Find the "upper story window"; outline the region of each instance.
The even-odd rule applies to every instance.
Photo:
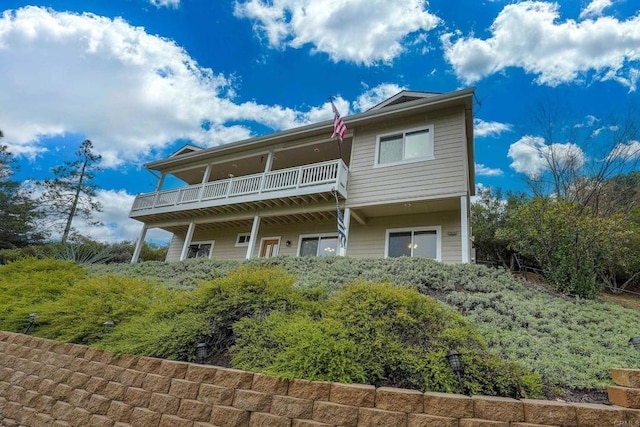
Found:
[[[420,161],[434,158],[433,128],[433,124],[426,127],[413,129],[395,133],[380,135],[377,138],[376,151],[376,166],[385,166]]]

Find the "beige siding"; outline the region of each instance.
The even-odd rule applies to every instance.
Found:
[[[464,124],[464,111],[460,109],[449,110],[435,114],[421,115],[409,120],[389,122],[382,126],[357,129],[352,151],[348,189],[349,197],[348,206],[359,206],[405,200],[431,199],[448,195],[457,195],[466,193],[465,159],[464,152],[465,143]],[[399,165],[383,167],[374,167],[377,135],[432,124],[434,127],[434,159]]]
[[[297,256],[299,238],[301,234],[337,233],[336,229],[337,225],[332,220],[323,222],[280,225],[264,225],[260,227],[253,254],[254,257],[259,256],[261,239],[275,237],[280,237],[279,255]],[[235,246],[237,234],[250,232],[250,229],[213,230],[199,231],[196,224],[193,241],[208,241],[215,240],[213,252],[213,258],[222,259],[241,260],[246,258],[247,246],[239,247]],[[167,261],[174,261],[179,259],[185,236],[179,237],[174,235],[167,257]],[[286,247],[286,241],[290,241],[292,246]]]
[[[370,218],[366,225],[361,225],[354,220],[351,221],[347,256],[358,258],[384,258],[386,230],[392,228],[418,227],[429,226],[441,226],[441,249],[442,261],[446,263],[461,262],[460,219],[459,212],[453,211],[421,215],[394,216]],[[279,255],[297,256],[300,235],[313,234],[336,233],[336,223],[332,221],[324,221],[315,223],[305,223],[282,225],[261,225],[253,256],[259,256],[261,238],[270,237],[280,237]],[[196,225],[193,241],[206,241],[215,240],[213,252],[213,257],[219,259],[231,259],[240,260],[245,259],[247,247],[235,247],[236,238],[238,233],[250,232],[248,229],[216,230],[199,231]],[[174,261],[179,259],[183,243],[183,237],[174,236],[167,257],[167,261]],[[286,247],[286,241],[290,241],[292,246]]]
[[[379,258],[384,257],[386,232],[387,229],[431,226],[441,226],[441,251],[442,261],[446,263],[454,263],[461,262],[460,217],[457,211],[430,214],[382,217],[370,218],[366,225],[361,225],[352,219],[349,233],[348,256],[356,258]],[[450,236],[449,233],[458,233],[454,236]]]

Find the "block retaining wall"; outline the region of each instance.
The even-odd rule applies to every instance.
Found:
[[[536,400],[516,400],[507,398],[434,393],[384,387],[299,380],[284,380],[260,374],[231,369],[151,358],[130,356],[116,357],[111,353],[79,345],[62,343],[30,336],[0,331],[0,424],[5,427],[26,426],[65,427],[69,426],[124,427],[130,426],[151,427],[338,427],[532,427],[555,426],[598,427],[640,427],[640,410],[616,406]]]

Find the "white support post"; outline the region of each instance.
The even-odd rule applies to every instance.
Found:
[[[259,215],[255,215],[254,218],[250,236],[249,243],[247,248],[246,259],[250,259],[254,251],[256,241],[258,236],[259,228],[260,223],[261,219]]]
[[[131,264],[135,264],[138,260],[143,246],[146,235],[147,229],[146,223],[145,225],[144,223],[139,237],[131,260]]]
[[[460,197],[461,233],[461,245],[462,255],[461,259],[462,263],[470,263],[470,246],[469,231],[470,227],[469,222],[469,216],[468,211],[469,207],[468,202],[468,195],[464,195]]]
[[[345,229],[346,242],[344,248],[340,247],[338,256],[346,256],[349,238],[350,223],[350,219],[351,215],[350,208],[345,208],[344,211],[343,218]]]
[[[165,173],[161,173],[161,174],[156,187],[156,192],[157,192],[161,191],[164,181],[165,177]]]
[[[267,157],[267,161],[266,161],[264,173],[270,172],[272,168],[273,162],[274,153],[271,149],[268,153]]]
[[[191,221],[189,225],[183,246],[180,258],[180,262],[186,259],[188,254],[189,248],[195,229],[195,222]]]
[[[202,174],[202,184],[207,184],[205,183],[209,182],[209,178],[211,177],[211,166],[209,163],[204,171],[204,174]]]

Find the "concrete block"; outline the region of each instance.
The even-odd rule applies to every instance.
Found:
[[[474,405],[473,400],[469,397],[464,395],[433,392],[428,392],[424,394],[424,411],[426,414],[445,417],[462,418],[473,418]]]
[[[628,408],[636,409],[640,409],[640,389],[636,389],[632,388],[616,386],[609,386],[607,389],[608,393],[608,397],[611,402],[615,405]]]
[[[515,422],[519,422],[524,421],[524,406],[522,402],[514,399],[502,397],[488,396],[473,396],[472,399],[474,403],[474,418],[494,421]]]
[[[189,381],[204,383],[213,383],[216,373],[218,368],[209,365],[191,364],[188,367],[184,378]]]
[[[533,400],[525,399],[521,401],[524,405],[524,421],[532,424],[573,426],[578,425],[577,420],[576,409],[574,405],[562,402],[542,400]]]
[[[424,394],[418,391],[388,387],[381,387],[376,390],[375,403],[375,407],[380,409],[392,411],[409,412],[424,413]]]
[[[192,420],[188,420],[183,418],[181,418],[175,415],[162,414],[160,420],[159,427],[193,427],[194,423]]]
[[[101,395],[93,394],[90,398],[86,409],[90,412],[96,414],[102,415],[106,415],[111,403],[111,400]]]
[[[160,413],[173,415],[177,414],[180,403],[180,398],[178,397],[166,394],[153,393],[150,399],[148,408],[153,411],[160,412]]]
[[[129,387],[142,387],[143,382],[147,373],[136,370],[130,369],[125,369],[121,374],[119,380],[120,383]]]
[[[480,419],[459,419],[459,427],[509,427],[510,424],[508,422],[496,421]],[[540,426],[543,427],[545,426]]]
[[[191,420],[196,421],[209,421],[211,417],[212,405],[207,404],[196,400],[186,399],[181,399],[180,404],[177,415],[182,418]]]
[[[324,401],[315,401],[312,416],[313,420],[329,424],[347,427],[354,427],[357,425],[358,417],[358,408]]]
[[[272,400],[271,413],[281,416],[285,416],[294,419],[294,418],[305,419],[311,419],[313,414],[313,400],[303,399],[287,396],[275,395]]]
[[[250,415],[249,427],[291,427],[291,421],[289,418],[272,414],[261,413],[259,412],[255,412]]]
[[[236,408],[224,406],[213,405],[212,414],[210,421],[214,425],[222,427],[245,427],[249,426],[250,412]]]
[[[151,392],[160,393],[168,393],[171,383],[171,378],[165,376],[154,374],[146,374],[141,387]]]
[[[253,382],[253,373],[243,371],[235,369],[223,368],[217,368],[213,383],[218,386],[229,387],[239,389],[243,389],[250,390]]]
[[[150,410],[146,408],[134,408],[133,412],[131,415],[130,423],[134,426],[139,427],[155,427],[159,426],[161,418],[161,414],[157,412]]]
[[[162,359],[160,359],[149,357],[140,357],[136,365],[135,369],[147,373],[158,373],[162,363]]]
[[[157,372],[157,374],[173,378],[181,379],[185,379],[186,372],[190,364],[185,362],[172,361],[163,359]]]
[[[253,377],[253,381],[251,389],[255,391],[260,392],[267,393],[275,395],[287,395],[289,381],[285,379],[279,378],[258,373],[254,373]]]
[[[215,405],[231,406],[233,402],[234,390],[233,388],[226,387],[222,387],[211,384],[201,384],[198,392],[197,399],[203,402]]]
[[[127,388],[126,386],[117,382],[109,382],[104,389],[101,394],[109,399],[114,400],[118,400],[123,401]]]
[[[235,391],[232,406],[241,409],[254,412],[264,412],[269,413],[271,408],[272,400],[272,395],[248,390],[237,389]]]
[[[129,387],[126,391],[123,401],[128,404],[133,406],[140,407],[148,407],[152,392],[141,388]]]
[[[297,379],[290,380],[288,391],[288,395],[293,397],[317,400],[328,401],[330,396],[331,384],[330,382],[318,381],[312,381]]]
[[[350,384],[331,383],[329,401],[340,404],[352,406],[365,407],[374,407],[376,396],[376,387],[371,385]]]
[[[169,394],[177,397],[189,399],[196,399],[199,390],[200,384],[198,383],[185,380],[177,379],[172,379]]]
[[[435,416],[435,415],[418,414],[412,413],[414,414],[408,414],[407,425],[409,427],[458,427],[458,419],[456,418]]]
[[[111,403],[106,415],[115,421],[124,422],[130,422],[131,416],[133,412],[134,407],[123,402],[113,400]]]
[[[407,413],[405,412],[390,411],[371,408],[359,408],[359,414],[357,423],[358,427],[403,427],[407,426]]]

